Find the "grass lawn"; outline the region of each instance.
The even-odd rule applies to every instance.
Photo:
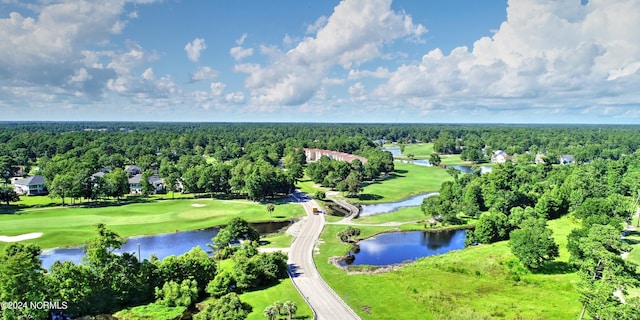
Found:
[[[283,232],[281,233],[273,234],[266,237],[260,239],[261,242],[265,241],[269,243],[261,246],[261,247],[270,248],[286,248],[291,246],[294,237]]]
[[[425,216],[421,210],[420,206],[413,207],[404,207],[392,212],[381,214],[362,217],[362,216],[357,218],[353,221],[357,223],[372,224],[379,224],[387,222],[405,222],[420,221],[425,220]]]
[[[395,271],[378,274],[356,274],[348,275],[345,271],[327,263],[328,257],[345,254],[347,246],[340,243],[335,234],[346,226],[328,225],[323,231],[319,254],[314,257],[321,274],[334,290],[364,319],[492,319],[496,318],[511,319],[575,319],[582,309],[574,286],[578,279],[576,273],[568,273],[564,261],[568,256],[565,248],[561,250],[561,259],[542,272],[521,274],[519,282],[514,279],[507,262],[514,259],[506,242],[471,247],[442,255],[425,258]],[[567,217],[549,224],[554,230],[557,241],[562,247],[567,243],[560,239],[576,226]],[[361,227],[363,238],[386,229],[381,227]]]
[[[359,197],[359,202],[363,203],[377,203],[398,201],[410,197],[410,196],[439,190],[442,182],[454,179],[443,169],[438,167],[430,167],[394,162],[396,172],[392,173],[387,179],[369,184],[365,186]]]
[[[329,188],[320,187],[308,177],[304,177],[303,179],[299,180],[296,184],[296,188],[300,189],[300,191],[305,193],[310,196],[314,195],[316,191],[325,191],[325,192],[329,191]]]
[[[404,155],[411,154],[417,159],[428,159],[434,152],[433,147],[433,143],[422,143],[418,144],[406,144],[404,150]]]
[[[289,301],[294,301],[297,307],[297,311],[294,317],[297,319],[313,319],[313,314],[309,306],[299,293],[289,278],[280,280],[279,284],[261,290],[248,292],[239,295],[241,300],[251,305],[253,309],[247,318],[249,320],[261,320],[265,319],[263,312],[266,307],[278,301],[282,302]],[[282,316],[277,319],[286,319],[286,316]]]
[[[93,208],[69,207],[58,207],[21,210],[19,214],[0,214],[0,235],[11,236],[34,232],[43,232],[43,237],[23,242],[35,243],[44,248],[78,245],[84,243],[95,236],[94,224],[103,223],[123,237],[138,235],[171,232],[178,230],[191,230],[223,225],[234,217],[240,217],[252,222],[276,220],[288,220],[305,214],[301,206],[293,204],[277,204],[272,219],[268,214],[265,205],[241,200],[228,201],[205,199],[160,201]],[[0,248],[7,244],[0,241]]]

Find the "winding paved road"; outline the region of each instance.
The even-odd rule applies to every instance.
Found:
[[[360,319],[356,313],[332,290],[322,278],[316,268],[313,258],[313,251],[325,223],[325,219],[323,214],[313,215],[313,207],[320,208],[316,202],[302,193],[296,192],[294,196],[304,208],[307,213],[307,219],[295,238],[289,250],[288,258],[289,272],[294,284],[313,310],[317,319],[341,320]]]

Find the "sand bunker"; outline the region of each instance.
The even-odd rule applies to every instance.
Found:
[[[202,207],[207,206],[205,204],[201,204],[195,203],[197,204],[193,204],[190,206],[197,207]]]
[[[0,234],[0,242],[16,242],[26,240],[33,239],[41,237],[44,234],[40,232],[36,232],[38,233],[32,233],[24,234],[16,236],[1,236]]]

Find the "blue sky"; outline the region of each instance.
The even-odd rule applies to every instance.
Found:
[[[450,0],[446,1],[388,0],[301,1],[125,0],[101,1],[81,0],[0,0],[0,120],[67,120],[313,122],[540,123],[640,123],[640,5],[636,0],[549,1],[545,0]]]

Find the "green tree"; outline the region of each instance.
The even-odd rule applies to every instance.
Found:
[[[555,242],[552,236],[553,231],[547,228],[545,220],[538,220],[529,218],[523,222],[520,229],[513,230],[510,234],[510,239],[509,243],[512,253],[521,261],[523,265],[529,269],[538,269],[547,261],[553,260],[559,256],[558,246]]]
[[[432,153],[430,156],[429,161],[430,164],[434,166],[438,166],[441,164],[441,160],[440,156],[436,153]]]
[[[154,193],[155,192],[155,188],[151,182],[148,180],[155,174],[149,169],[148,169],[143,172],[141,176],[140,183],[142,187],[142,195],[147,196]]]
[[[17,169],[15,162],[11,157],[5,155],[1,155],[3,156],[0,156],[0,177],[1,181],[7,184],[9,183],[11,178],[15,176]]]
[[[0,301],[7,302],[16,301],[47,301],[45,270],[42,268],[39,256],[40,254],[40,247],[31,244],[27,245],[17,243],[11,243],[0,252]],[[6,309],[1,311],[5,319],[46,319],[48,310],[44,310],[25,308],[27,309]]]
[[[361,183],[362,185],[361,177],[360,173],[356,171],[351,171],[344,181],[345,182],[347,195],[349,197],[354,197],[358,195],[358,193],[362,190]]]
[[[65,204],[65,197],[68,197],[74,185],[74,179],[72,175],[68,174],[64,174],[60,173],[62,174],[58,174],[54,177],[52,182],[48,184],[49,196],[61,198],[63,207]]]
[[[174,307],[178,306],[189,307],[194,303],[198,296],[198,286],[196,280],[189,280],[185,279],[179,284],[173,281],[165,282],[161,289],[156,287],[155,292],[157,303],[163,305],[170,307]]]
[[[70,315],[77,316],[82,314],[86,314],[92,309],[88,304],[93,292],[91,285],[92,278],[90,270],[87,266],[80,264],[75,264],[69,261],[61,262],[57,261],[51,266],[49,275],[46,279],[50,290],[50,296],[55,300],[67,302],[68,307],[64,312]]]
[[[319,190],[314,193],[314,198],[315,198],[319,200],[324,200],[326,196],[326,193],[324,191],[320,190]]]
[[[0,185],[0,202],[5,202],[7,206],[11,202],[16,202],[20,200],[20,197],[10,185]]]
[[[272,305],[269,305],[264,309],[263,314],[270,320],[275,320],[279,314],[277,308]]]
[[[241,301],[239,297],[236,293],[230,293],[223,296],[211,304],[207,305],[205,309],[201,311],[194,316],[194,320],[243,320],[247,318],[248,314],[252,311],[252,307],[248,304]]]
[[[111,172],[104,175],[104,178],[108,192],[108,196],[113,197],[119,200],[122,197],[130,192],[127,174],[120,168],[116,168]]]
[[[600,225],[596,224],[581,232],[571,233],[570,238],[572,259],[579,267],[580,280],[578,286],[583,304],[582,318],[587,311],[594,319],[620,319],[620,314],[625,312],[626,308],[617,298],[613,297],[613,293],[618,290],[624,291],[629,288],[636,287],[640,283],[639,276],[636,272],[636,265],[625,260],[621,257],[621,253],[629,251],[629,245],[619,239],[620,230],[610,225]]]
[[[287,314],[289,320],[293,318],[292,317],[297,311],[297,307],[294,301],[285,301],[282,307],[282,308]]]
[[[482,214],[478,222],[474,231],[474,238],[480,243],[492,243],[498,241],[507,239],[510,229],[510,225],[507,216],[500,212],[491,211]]]
[[[206,292],[210,294],[213,298],[218,298],[231,292],[232,291],[232,287],[236,285],[236,283],[232,273],[227,271],[223,271],[218,273],[214,279],[209,282],[206,288]]]

